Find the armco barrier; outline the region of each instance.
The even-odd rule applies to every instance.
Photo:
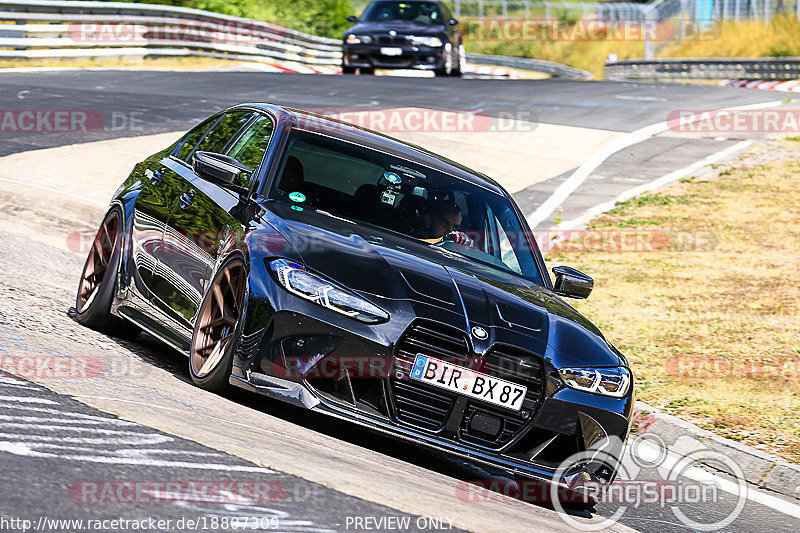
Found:
[[[140,58],[147,56],[198,56],[262,62],[287,61],[311,65],[341,65],[341,41],[307,34],[265,22],[214,13],[202,10],[165,5],[116,2],[47,0],[0,0],[0,58],[97,58],[101,57]],[[556,77],[587,79],[591,77],[588,73],[550,62],[526,59],[468,54],[468,61],[481,64],[544,72]]]
[[[0,21],[14,24],[0,24],[0,49],[0,58],[36,58],[169,55],[181,56],[195,55],[263,61],[276,59],[323,65],[341,64],[341,41],[306,34],[269,23],[181,7],[115,2],[40,0],[0,0]]]
[[[800,79],[800,58],[792,57],[784,58],[748,58],[744,59],[708,58],[641,60],[629,60],[605,63],[605,80],[669,80],[692,79],[750,79],[773,80],[791,80]]]
[[[478,54],[467,54],[467,60],[471,63],[505,67],[546,73],[558,78],[581,79],[587,80],[592,78],[592,75],[587,71],[576,69],[560,64],[542,60],[501,56]]]

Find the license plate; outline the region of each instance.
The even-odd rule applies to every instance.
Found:
[[[444,389],[506,408],[517,411],[521,408],[527,391],[526,387],[462,367],[434,358],[417,353],[410,378]]]
[[[381,54],[387,56],[398,56],[402,55],[403,51],[402,48],[392,47],[382,47],[380,50]]]

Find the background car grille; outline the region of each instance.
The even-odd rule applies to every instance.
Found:
[[[381,36],[378,36],[377,39],[378,44],[385,45],[403,45],[409,43],[409,39],[405,36],[392,36],[385,35]]]
[[[395,359],[395,368],[402,371],[404,378],[390,380],[394,400],[396,415],[398,420],[436,431],[444,426],[456,395],[447,391],[408,379],[416,354],[421,353],[466,367],[469,359],[469,348],[465,335],[457,329],[426,321],[416,321],[406,332],[397,344]]]
[[[541,359],[529,352],[509,346],[495,345],[484,359],[472,359],[466,335],[458,329],[432,322],[417,320],[409,328],[397,344],[395,359],[395,369],[401,371],[403,377],[390,379],[390,386],[394,402],[395,417],[400,421],[433,431],[439,431],[444,427],[458,395],[408,378],[416,355],[420,353],[527,386],[528,391],[521,410],[516,412],[475,400],[468,400],[459,427],[459,440],[490,448],[500,448],[509,443],[532,417],[540,401],[543,388],[543,372]],[[498,426],[496,431],[487,431],[485,427],[472,423],[476,416],[493,422]]]

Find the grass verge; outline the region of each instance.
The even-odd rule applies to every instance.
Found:
[[[674,20],[656,30],[655,58],[730,57],[771,57],[800,56],[800,22],[794,14],[783,14],[774,16],[769,22],[748,20],[742,21],[722,21],[709,31],[695,34],[686,39],[676,39],[680,21]],[[608,33],[607,37],[594,40],[571,40],[495,41],[467,40],[466,45],[469,52],[534,58],[551,61],[590,71],[597,79],[602,79],[604,66],[609,54],[616,54],[619,59],[640,59],[644,57],[644,44],[642,40],[613,40],[614,33]],[[675,39],[665,40],[675,34]]]
[[[723,436],[776,453],[793,462],[800,462],[800,285],[797,280],[800,263],[800,138],[794,137],[758,146],[731,165],[720,166],[707,175],[686,179],[668,189],[620,204],[612,211],[592,222],[588,229],[608,235],[638,235],[636,242],[653,245],[645,251],[618,252],[613,246],[595,247],[593,252],[570,240],[546,255],[549,264],[567,264],[588,272],[596,281],[596,293],[576,307],[594,321],[629,358],[636,377],[638,398]]]

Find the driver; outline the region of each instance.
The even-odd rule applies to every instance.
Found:
[[[445,202],[436,203],[433,210],[424,216],[425,225],[427,238],[420,239],[433,244],[438,244],[448,240],[458,244],[469,246],[473,246],[472,240],[465,234],[458,229],[462,221],[462,213],[459,207],[453,203]]]

